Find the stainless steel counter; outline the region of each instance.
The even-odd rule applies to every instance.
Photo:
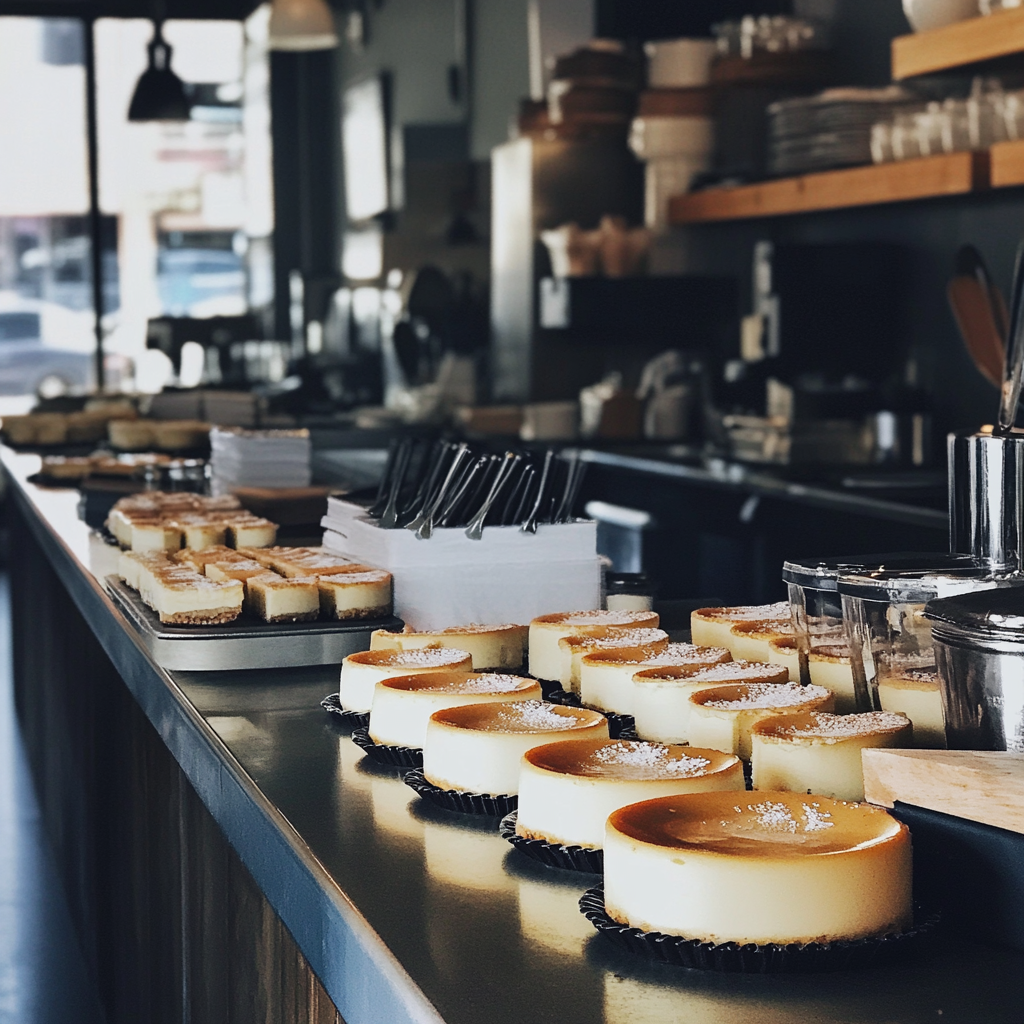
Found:
[[[585,449],[580,452],[583,461],[594,465],[670,479],[697,485],[740,492],[798,503],[818,508],[941,530],[948,529],[948,515],[946,511],[858,492],[848,488],[823,486],[792,481],[767,469],[759,469],[722,459],[694,461],[696,457],[691,454],[687,460],[671,457],[672,447],[668,446],[661,456],[627,454],[622,452]]]
[[[325,986],[348,1024],[395,1024],[444,1020],[452,1024],[663,1024],[670,1021],[774,1024],[784,1022],[1018,1022],[1024,1002],[1024,956],[946,936],[928,958],[912,968],[819,976],[769,977],[720,976],[651,966],[616,951],[596,934],[575,907],[587,880],[543,869],[513,851],[494,831],[495,822],[453,818],[423,806],[394,774],[373,768],[317,702],[337,684],[336,668],[208,674],[166,673],[153,665],[95,579],[110,566],[111,552],[93,540],[75,514],[76,492],[40,490],[25,482],[38,460],[3,452],[13,496],[109,657]]]

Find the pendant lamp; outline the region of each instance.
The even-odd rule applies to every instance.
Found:
[[[154,35],[148,46],[148,66],[140,77],[133,94],[128,111],[128,120],[134,122],[167,121],[185,121],[189,120],[190,104],[182,81],[170,68],[172,49],[163,37],[160,22],[154,22]]]
[[[339,45],[332,13],[325,0],[272,0],[269,27],[269,49],[283,51],[310,51],[332,49]]]

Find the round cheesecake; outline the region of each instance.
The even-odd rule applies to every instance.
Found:
[[[736,660],[770,662],[772,653],[770,645],[771,641],[794,635],[794,629],[791,621],[788,617],[769,620],[737,623],[730,628],[731,642],[728,646]]]
[[[472,656],[474,670],[516,670],[522,667],[528,627],[511,624],[497,625],[468,624],[435,631],[406,631],[395,633],[384,630],[375,630],[371,635],[370,650],[411,650],[442,647],[464,650]]]
[[[769,717],[758,722],[751,729],[753,788],[759,790],[779,790],[820,794],[842,800],[859,801],[865,799],[861,752],[866,747],[912,747],[912,723],[904,715],[885,712],[874,712],[842,716],[819,712],[806,712]]]
[[[740,759],[717,751],[629,740],[568,740],[535,747],[524,755],[520,772],[517,834],[552,843],[600,849],[603,845],[606,820],[612,811],[631,803],[663,796],[712,790],[745,790],[745,782]]]
[[[906,715],[913,722],[914,742],[915,747],[934,748],[944,748],[946,744],[943,707],[937,671],[933,668],[917,669],[904,668],[893,671],[893,667],[888,665],[888,671],[879,677],[877,686],[878,698],[882,710]]]
[[[785,665],[789,672],[789,680],[795,682],[801,682],[800,654],[797,640],[794,635],[784,635],[769,640],[768,645],[770,656],[768,660],[771,664]]]
[[[751,729],[758,720],[778,714],[789,714],[805,711],[833,711],[834,695],[823,687],[790,683],[771,684],[757,683],[744,683],[703,689],[690,694],[689,738],[692,744],[735,753],[747,761],[751,755]]]
[[[724,648],[709,648],[683,643],[670,643],[653,655],[647,648],[627,648],[620,650],[601,650],[586,654],[580,660],[580,692],[583,703],[588,706],[620,714],[633,714],[633,677],[638,671],[666,666],[683,666],[704,667],[732,660],[730,652]]]
[[[590,653],[642,647],[651,655],[664,651],[668,644],[668,633],[656,628],[638,628],[606,627],[599,634],[563,637],[559,641],[559,649],[562,660],[559,681],[565,691],[580,692],[580,671],[582,658]]]
[[[789,678],[787,669],[779,665],[730,661],[709,666],[669,666],[638,671],[632,678],[632,703],[637,735],[644,739],[683,743],[690,742],[689,725],[691,712],[690,695],[702,689],[729,684],[746,683],[785,683]]]
[[[384,650],[359,652],[348,656],[342,661],[339,692],[341,706],[349,712],[368,713],[371,709],[376,683],[391,677],[443,670],[455,670],[470,671],[472,667],[471,656],[464,651],[446,648],[433,648],[426,650],[404,651],[392,651]]]
[[[790,606],[788,602],[779,602],[773,604],[752,606],[710,607],[696,610],[691,613],[691,642],[701,646],[716,646],[730,648],[732,640],[731,629],[738,622],[760,621],[784,618],[790,614]]]
[[[814,644],[808,654],[809,682],[832,690],[835,696],[836,711],[841,714],[854,714],[858,709],[849,646],[844,643],[837,644]]]
[[[541,699],[541,687],[537,681],[526,677],[505,674],[447,671],[418,673],[381,680],[375,685],[369,721],[369,737],[377,743],[417,748],[423,748],[429,718],[435,711],[465,705]]]
[[[737,799],[737,794],[725,792],[665,797],[623,807],[609,815],[604,844],[605,904],[610,917],[631,927],[714,943],[805,943],[870,938],[903,931],[912,924],[910,834],[906,827],[883,810],[866,805],[784,792],[762,792]]]
[[[554,681],[560,678],[562,660],[558,642],[563,637],[592,634],[606,627],[613,626],[628,628],[658,628],[660,618],[656,613],[645,611],[626,611],[594,610],[590,611],[564,612],[539,616],[531,621],[528,638],[530,674],[537,678]]]
[[[424,776],[430,783],[443,789],[495,795],[513,795],[517,793],[521,758],[532,747],[562,739],[608,739],[608,722],[601,714],[584,709],[553,705],[538,700],[527,700],[455,707],[435,712],[429,719],[424,746]]]

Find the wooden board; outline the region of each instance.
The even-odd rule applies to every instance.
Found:
[[[995,144],[990,151],[990,174],[992,187],[1004,187],[1024,184],[1024,141],[1009,141]]]
[[[811,174],[729,189],[713,189],[671,198],[668,218],[675,225],[774,216],[964,194],[988,186],[988,153],[947,154],[912,160]]]
[[[958,68],[977,63],[1024,53],[1024,7],[1002,11],[989,17],[976,17],[941,28],[895,38],[892,42],[891,57],[893,80],[899,80],[919,75]]]
[[[1024,834],[1024,755],[1004,752],[866,749],[862,753],[866,799],[871,803],[889,807],[898,801]]]

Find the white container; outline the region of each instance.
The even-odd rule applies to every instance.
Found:
[[[979,16],[981,12],[978,0],[903,0],[903,11],[915,32],[927,31]]]
[[[703,116],[648,116],[635,118],[632,122],[629,143],[634,153],[642,160],[648,160],[672,157],[686,157],[696,160],[709,160],[714,147],[714,119]]]
[[[694,160],[676,157],[651,160],[645,164],[645,191],[644,198],[645,224],[652,232],[661,233],[668,229],[668,205],[671,197],[689,192],[694,179],[709,168],[710,160]]]
[[[716,43],[713,39],[691,38],[680,38],[646,43],[644,48],[648,59],[648,83],[651,88],[679,88],[704,86],[709,83],[711,65],[716,53]]]
[[[331,497],[324,525],[324,546],[331,551],[391,572],[394,577],[395,613],[416,630],[439,629],[470,622],[526,624],[539,615],[560,611],[593,610],[601,607],[600,562],[596,552],[596,522],[582,520],[564,524],[539,526],[536,534],[523,533],[519,526],[486,527],[480,541],[468,539],[464,529],[436,529],[428,540],[421,540],[408,529],[384,530],[366,516],[362,508]]]

